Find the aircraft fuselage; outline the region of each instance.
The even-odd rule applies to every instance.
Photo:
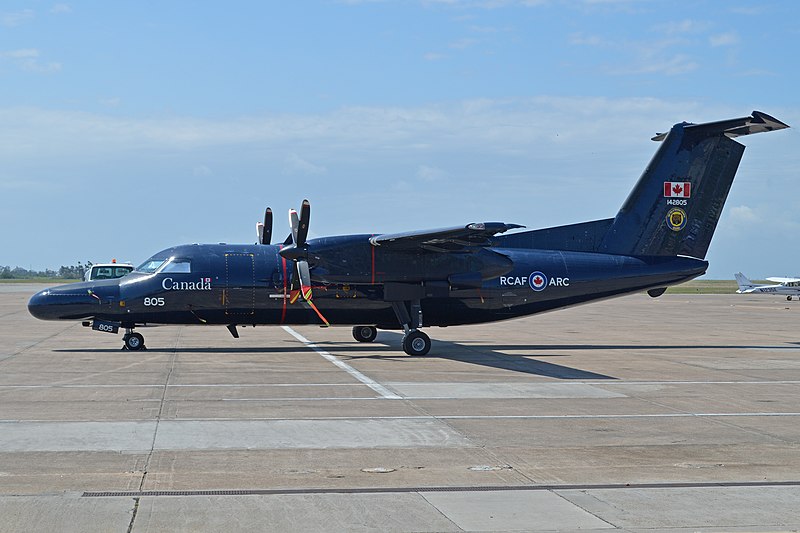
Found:
[[[396,299],[391,293],[410,289],[418,292],[425,326],[447,326],[504,320],[629,293],[676,284],[704,274],[708,262],[684,257],[638,257],[593,253],[541,250],[483,248],[477,251],[452,254],[387,252],[369,244],[369,235],[310,239],[313,251],[323,251],[328,244],[335,253],[322,253],[311,271],[315,305],[332,325],[374,325],[382,329],[401,329],[390,300],[408,300],[402,295]],[[301,300],[291,303],[292,263],[279,255],[280,245],[244,245],[206,244],[177,246],[163,251],[153,257],[176,258],[190,264],[190,272],[134,272],[117,280],[76,283],[50,288],[33,295],[28,308],[39,319],[98,319],[130,327],[142,324],[201,324],[282,325],[322,324],[318,315]],[[438,259],[448,259],[439,268]]]

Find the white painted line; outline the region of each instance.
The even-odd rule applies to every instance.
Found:
[[[297,387],[359,387],[362,385],[351,383],[287,383],[239,384],[234,383],[230,384],[170,384],[168,388],[238,388]],[[0,389],[106,389],[129,388],[163,388],[164,384],[136,384],[102,385],[83,384],[77,385],[40,384],[38,385],[0,385]]]
[[[779,380],[771,381],[765,380],[743,381],[627,381],[605,380],[572,380],[561,385],[604,385],[616,387],[623,386],[658,385],[766,385],[770,386],[779,385],[800,385],[800,380]],[[232,383],[228,384],[211,383],[207,384],[169,384],[169,388],[239,388],[300,387],[358,387],[362,385],[351,383]],[[164,384],[64,384],[32,384],[30,385],[0,385],[0,390],[5,389],[106,389],[129,388],[163,388]],[[441,397],[413,396],[403,396],[407,399],[435,399]],[[528,384],[555,383],[551,381],[538,381],[534,382],[516,382],[507,384],[512,385],[517,383]],[[421,382],[393,382],[392,385],[415,385]],[[489,382],[475,382],[484,385]],[[453,397],[448,399],[457,399],[460,397]]]
[[[377,420],[535,420],[566,419],[635,419],[658,418],[679,418],[706,417],[710,418],[727,417],[800,417],[800,412],[761,412],[747,413],[739,412],[737,413],[671,413],[637,414],[570,415],[417,415],[395,416],[334,416],[322,417],[318,416],[304,417],[182,417],[167,420],[171,422],[199,422],[234,421],[280,421],[291,420],[302,421]],[[50,424],[73,423],[90,423],[85,420],[7,419],[0,419],[0,424],[20,424],[33,423]],[[121,419],[110,421],[91,421],[95,423],[149,422],[153,419]],[[375,401],[381,398],[370,398]]]
[[[183,401],[184,402],[222,401],[233,402],[278,402],[293,401],[302,402],[306,401],[310,402],[317,401],[359,401],[380,400],[385,398],[379,397],[273,397],[269,398],[231,398],[209,399],[180,399],[168,400],[175,402]],[[392,399],[400,399],[399,398],[390,398]]]
[[[359,381],[363,383],[386,399],[402,399],[402,397],[394,393],[382,385],[371,379],[326,351],[323,350],[288,326],[282,326],[282,328],[302,343],[316,352],[324,358],[338,367],[345,371]]]

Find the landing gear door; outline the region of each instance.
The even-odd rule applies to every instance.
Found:
[[[255,258],[253,253],[240,253],[230,252],[225,254],[225,287],[223,295],[225,314],[232,317],[245,317],[252,316],[255,312]]]

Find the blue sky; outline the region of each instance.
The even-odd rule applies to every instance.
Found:
[[[4,0],[0,10],[0,264],[45,269],[79,261],[130,260],[137,264],[164,247],[185,242],[253,242],[255,224],[268,204],[276,211],[276,234],[288,233],[284,213],[307,197],[312,203],[311,235],[393,232],[495,219],[538,228],[613,216],[658,146],[648,138],[680,121],[698,122],[744,116],[755,108],[799,126],[800,3],[792,1],[522,0],[460,0],[244,2],[57,2]],[[740,269],[753,278],[800,274],[800,196],[796,195],[800,157],[797,128],[741,139],[748,147],[709,253],[709,278],[729,278]]]

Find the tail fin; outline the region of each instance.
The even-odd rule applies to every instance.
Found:
[[[756,286],[741,272],[735,274],[735,278],[737,282],[739,289],[740,290],[736,292],[743,292]]]
[[[787,128],[787,125],[763,113],[754,111],[751,116],[717,122],[698,124],[681,123],[674,126],[668,134],[658,134],[653,140],[663,142],[615,218],[599,248],[601,252],[626,255],[667,256],[682,255],[704,259],[745,147],[732,139],[738,136]]]

